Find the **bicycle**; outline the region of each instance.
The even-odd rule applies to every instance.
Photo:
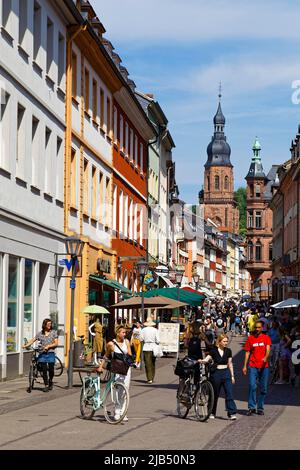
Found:
[[[40,351],[38,347],[34,347],[34,348],[29,349],[32,353],[29,371],[28,377],[29,383],[29,387],[28,385],[27,392],[30,393],[34,388],[34,382],[40,377],[38,376],[42,377],[42,371],[39,369],[38,364],[38,357],[40,353]],[[63,372],[63,366],[61,360],[55,355],[54,375],[55,377],[59,377]]]
[[[194,404],[195,413],[197,418],[200,422],[205,422],[211,414],[214,400],[214,391],[212,386],[207,377],[208,375],[205,364],[200,364],[196,362],[193,368],[188,369],[186,377],[180,377],[179,386],[177,392],[177,413],[180,418],[185,419]],[[200,377],[199,381],[196,385],[194,381],[195,375],[195,371],[194,367],[200,367]]]
[[[100,373],[97,372],[97,376],[92,377],[90,372],[87,376],[83,378],[83,383],[80,396],[80,411],[83,419],[92,419],[96,411],[103,407],[104,411],[104,415],[107,422],[111,424],[118,424],[123,420],[127,412],[129,404],[129,394],[127,389],[123,384],[116,381],[115,374],[111,373],[110,378],[101,394],[101,388]]]

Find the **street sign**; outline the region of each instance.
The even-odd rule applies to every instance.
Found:
[[[163,352],[179,352],[179,330],[180,326],[179,323],[159,323],[158,326],[160,344],[162,348]]]

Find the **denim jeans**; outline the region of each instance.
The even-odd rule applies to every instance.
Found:
[[[231,378],[231,375],[228,368],[226,369],[218,369],[210,375],[210,380],[214,389],[214,402],[212,412],[212,414],[216,414],[217,405],[220,392],[222,387],[224,387],[225,393],[225,399],[226,409],[229,416],[236,414],[237,409],[235,403],[233,399],[233,390]]]
[[[263,367],[265,368],[259,368],[249,367],[249,383],[248,406],[249,409],[256,409],[256,403],[258,409],[264,410],[264,404],[267,392],[268,384],[269,372],[269,368]],[[258,403],[256,398],[257,384],[257,380],[259,384],[260,392],[258,398]]]

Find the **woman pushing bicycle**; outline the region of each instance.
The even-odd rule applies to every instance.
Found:
[[[33,343],[37,341],[39,342],[38,347],[39,352],[38,361],[38,365],[40,366],[42,373],[45,387],[43,391],[47,392],[53,388],[54,367],[55,363],[55,349],[58,345],[58,336],[57,331],[52,329],[52,323],[51,319],[47,318],[43,320],[42,326],[42,330],[32,339],[27,343],[23,345],[23,349],[29,348]]]
[[[112,357],[120,358],[121,361],[129,356],[132,356],[131,347],[129,341],[125,338],[126,334],[126,330],[123,325],[119,325],[116,329],[116,338],[113,340],[107,343],[105,355],[103,356],[103,360],[100,364],[97,370],[100,374],[103,370],[104,362]],[[126,375],[120,373],[116,373],[116,382],[121,383],[129,390],[130,381],[131,375],[131,368],[129,367],[127,371]],[[115,412],[115,419],[118,420],[122,413],[122,403],[120,403],[120,407],[116,407]],[[123,419],[123,421],[128,421],[127,415]],[[120,402],[122,402],[122,398],[120,396]]]

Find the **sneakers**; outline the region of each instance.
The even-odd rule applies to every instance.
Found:
[[[253,416],[251,415],[256,414],[256,410],[254,409],[249,409],[246,414],[248,416]]]
[[[277,380],[277,381],[273,383],[275,384],[286,384],[286,382],[282,380]]]
[[[138,369],[140,369],[140,363],[136,363],[135,367]]]
[[[46,385],[43,390],[43,392],[49,392],[50,389],[49,386]]]
[[[128,419],[127,414],[123,419],[122,421],[127,422],[128,422]]]
[[[260,409],[258,409],[257,412],[258,415],[264,415],[264,410]]]
[[[121,414],[116,412],[114,416],[114,418],[116,421],[120,420],[121,415],[119,415]]]
[[[152,380],[148,380],[148,384],[152,384],[154,382]]]
[[[236,420],[237,418],[237,416],[235,415],[230,415],[228,416],[229,420]]]
[[[209,419],[215,419],[215,415],[211,414],[209,415]]]
[[[52,390],[53,388],[53,383],[49,383],[49,390]]]

